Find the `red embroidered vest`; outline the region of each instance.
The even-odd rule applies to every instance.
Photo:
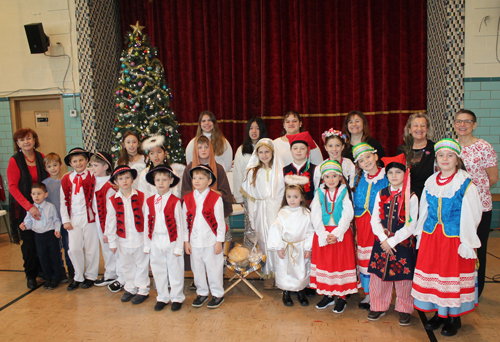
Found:
[[[134,216],[134,221],[137,232],[142,233],[144,230],[144,217],[142,208],[144,203],[145,196],[141,191],[137,191],[137,194],[132,195],[131,204],[133,210]],[[111,195],[110,200],[116,212],[117,220],[117,235],[122,238],[126,238],[125,222],[124,211],[124,205],[121,197],[116,197],[116,194],[112,196]]]
[[[217,231],[218,225],[215,217],[214,210],[215,205],[220,196],[216,193],[214,191],[210,190],[203,204],[202,213],[207,223],[211,229],[213,233],[217,236]],[[192,228],[196,213],[196,203],[194,197],[194,191],[183,197],[187,210],[187,221],[189,236],[191,235]]]
[[[94,175],[88,172],[86,178],[82,181],[82,185],[85,201],[88,222],[91,223],[95,222],[95,214],[92,207],[92,202],[94,193],[95,183],[95,179]],[[63,190],[65,204],[68,212],[69,217],[71,218],[71,204],[73,188],[73,184],[70,180],[69,175],[71,174],[66,174],[61,181],[61,186]]]
[[[106,199],[106,195],[108,191],[108,190],[113,188],[111,184],[107,181],[99,190],[95,191],[96,201],[97,211],[99,219],[99,221],[103,234],[105,231],[105,227],[107,211],[106,204],[107,206]]]
[[[180,201],[177,197],[171,194],[165,206],[164,210],[165,220],[169,234],[170,242],[176,241],[178,236],[176,223],[175,218],[175,210],[176,204]],[[155,200],[155,196],[151,196],[146,201],[148,208],[149,213],[148,216],[148,236],[151,241],[154,230],[156,214],[154,202]]]

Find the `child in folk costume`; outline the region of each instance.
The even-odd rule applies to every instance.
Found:
[[[325,149],[328,154],[328,159],[324,160],[336,160],[341,164],[344,178],[348,181],[349,186],[351,189],[354,184],[355,172],[355,166],[351,160],[347,158],[343,158],[342,155],[344,149],[346,145],[345,140],[346,136],[340,131],[331,128],[323,133],[322,132],[322,137],[324,144]],[[318,188],[321,181],[321,175],[319,166],[315,168],[314,177],[314,184],[315,188]]]
[[[145,197],[143,193],[132,188],[133,181],[137,178],[137,170],[133,169],[126,165],[119,165],[115,169],[110,179],[110,181],[119,186],[119,191],[108,199],[106,221],[106,227],[105,234],[108,238],[109,246],[111,251],[116,254],[119,248],[119,260],[125,281],[124,288],[125,292],[121,298],[122,303],[132,301],[132,304],[139,304],[144,302],[149,296],[149,255],[143,252],[144,236],[144,217],[143,213],[145,204]]]
[[[146,167],[144,151],[141,148],[141,143],[139,135],[136,132],[128,131],[123,134],[121,146],[120,151],[120,155],[119,159],[115,162],[115,167],[119,165],[126,165],[134,169],[139,173]],[[138,180],[137,177],[133,184],[133,189],[138,189]]]
[[[286,306],[293,306],[294,304],[291,298],[290,292],[297,292],[300,305],[305,306],[309,305],[304,289],[308,286],[310,277],[310,261],[314,231],[311,222],[311,216],[308,208],[304,190],[301,185],[293,183],[289,176],[285,176],[285,180],[288,184],[285,189],[285,194],[283,198],[282,205],[275,223],[269,228],[268,246],[268,250],[277,251],[279,257],[276,264],[275,274],[276,286],[283,290],[283,304]],[[301,176],[295,176],[300,178],[302,182],[308,184],[309,178]]]
[[[81,148],[73,148],[64,159],[65,164],[72,167],[74,171],[65,175],[61,181],[60,200],[61,202],[60,207],[61,219],[64,229],[68,230],[69,242],[69,255],[75,271],[74,280],[68,285],[67,290],[71,291],[75,290],[80,286],[85,289],[92,287],[98,275],[99,261],[99,240],[95,223],[95,213],[92,206],[95,184],[95,176],[87,170],[87,164],[90,157],[88,152]],[[85,277],[84,275],[85,265],[86,267]]]
[[[111,284],[118,278],[117,273],[117,260],[116,256],[109,248],[107,236],[104,235],[106,220],[107,208],[106,208],[108,199],[116,193],[109,181],[110,176],[113,172],[112,163],[112,158],[108,153],[102,152],[98,152],[93,154],[90,160],[96,182],[93,203],[93,210],[97,213],[96,218],[96,227],[100,242],[104,263],[105,272],[103,276],[95,282],[95,286],[105,286]],[[125,283],[122,278],[121,283]]]
[[[296,175],[306,177],[309,181],[305,184],[303,186],[308,204],[311,202],[314,196],[314,190],[315,188],[313,180],[313,176],[315,172],[316,165],[310,163],[310,150],[318,147],[317,146],[308,131],[291,135],[287,135],[290,145],[290,149],[293,160],[293,162],[283,168],[283,172],[285,176],[290,176]],[[289,177],[292,181],[295,177]]]
[[[264,288],[269,289],[274,288],[274,273],[277,260],[277,253],[267,249],[267,243],[269,227],[275,222],[283,196],[284,190],[283,163],[281,158],[275,149],[274,143],[271,139],[263,138],[257,144],[247,166],[247,173],[246,178],[242,185],[241,193],[248,199],[250,221],[253,229],[257,234],[259,250],[267,256],[266,264],[261,270],[263,274],[262,276],[265,280]]]
[[[482,212],[482,204],[476,187],[472,182],[469,174],[461,169],[463,164],[460,159],[461,147],[454,139],[442,139],[435,144],[436,162],[441,171],[431,176],[426,182],[420,201],[419,220],[416,228],[418,255],[411,294],[414,299],[414,307],[421,311],[437,313],[425,325],[426,330],[436,330],[444,323],[441,333],[446,336],[453,336],[461,326],[461,316],[475,309],[477,302],[477,290],[475,286],[477,274],[475,269],[476,259],[475,249],[480,247],[481,243],[477,235],[477,228],[481,220]]]
[[[333,313],[342,313],[346,305],[346,295],[356,293],[357,286],[355,252],[353,235],[350,224],[354,214],[352,203],[349,197],[347,186],[341,183],[342,175],[342,167],[338,161],[327,160],[321,164],[320,169],[323,181],[320,187],[316,192],[311,208],[312,223],[315,231],[311,261],[311,275],[310,286],[317,289],[317,293],[325,296],[316,306],[317,309],[325,309],[329,306],[334,305]],[[335,295],[339,296],[335,304]]]
[[[217,193],[210,188],[216,181],[214,173],[208,165],[200,164],[190,170],[194,191],[184,196],[183,213],[187,220],[187,225],[184,237],[186,254],[190,255],[191,266],[193,273],[197,296],[192,305],[195,309],[201,307],[208,299],[209,290],[212,294],[212,298],[206,306],[211,309],[218,308],[224,301],[223,274],[224,260],[222,251],[225,238],[226,228],[224,217],[224,209],[222,199]]]
[[[183,291],[184,285],[184,260],[183,256],[184,246],[184,229],[185,221],[182,210],[181,202],[172,192],[171,188],[176,186],[180,180],[175,174],[170,166],[159,164],[146,174],[146,180],[151,184],[155,185],[157,193],[147,199],[144,215],[147,220],[145,221],[144,252],[150,254],[150,263],[156,285],[158,295],[154,311],[161,311],[171,300],[172,304],[171,311],[179,311],[185,298]],[[167,289],[170,284],[171,290]]]
[[[403,326],[410,325],[411,314],[414,312],[411,294],[412,283],[416,259],[414,239],[412,237],[417,223],[418,207],[418,197],[410,191],[410,184],[409,173],[406,168],[406,159],[404,153],[392,158],[385,157],[381,158],[386,165],[385,170],[390,186],[379,191],[376,197],[371,223],[375,239],[368,270],[371,274],[370,279],[370,292],[371,300],[368,320],[376,321],[388,311],[392,298],[393,283],[396,289],[396,305],[395,310],[399,312],[399,324]]]
[[[142,150],[146,152],[148,160],[145,168],[139,174],[137,184],[138,182],[138,189],[144,193],[146,198],[148,198],[156,194],[157,190],[154,185],[149,183],[146,179],[146,175],[155,167],[161,164],[169,166],[168,155],[166,151],[166,147],[164,146],[165,138],[164,136],[156,135],[158,136],[153,136],[147,139],[142,142]]]
[[[370,308],[370,297],[369,293],[370,275],[368,269],[370,258],[375,240],[371,225],[371,220],[376,196],[381,189],[386,188],[389,184],[385,174],[385,170],[377,165],[378,157],[377,152],[373,147],[366,143],[359,143],[353,147],[353,155],[359,168],[359,171],[355,178],[355,184],[353,188],[353,200],[355,217],[358,266],[361,287],[362,287],[366,296],[359,304],[359,308],[369,310]]]

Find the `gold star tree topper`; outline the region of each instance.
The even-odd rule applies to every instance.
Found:
[[[133,33],[134,34],[139,33],[140,35],[144,34],[142,33],[142,29],[146,28],[144,26],[140,26],[139,21],[138,22],[137,20],[136,25],[130,25],[130,27],[134,30]]]

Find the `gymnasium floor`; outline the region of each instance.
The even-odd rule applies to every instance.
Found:
[[[196,294],[188,288],[191,279],[186,279],[186,303],[179,312],[172,312],[169,305],[161,312],[154,312],[156,292],[152,287],[149,300],[140,305],[119,302],[123,292],[113,294],[106,288],[79,289],[69,293],[64,284],[52,291],[43,289],[41,285],[35,290],[27,290],[23,271],[20,247],[10,244],[6,234],[0,234],[0,330],[0,341],[146,341],[262,341],[371,341],[500,341],[500,306],[498,292],[500,285],[491,281],[487,283],[478,308],[472,313],[463,317],[461,328],[456,336],[447,338],[440,335],[440,330],[428,335],[417,312],[413,313],[411,326],[401,328],[398,324],[398,316],[392,304],[388,313],[377,322],[366,321],[367,312],[357,308],[359,295],[350,296],[345,312],[336,315],[330,310],[319,311],[314,308],[319,296],[310,298],[310,307],[301,307],[295,299],[295,307],[289,308],[282,306],[280,290],[263,290],[263,282],[259,280],[250,280],[264,294],[264,299],[260,299],[242,282],[226,295],[224,304],[218,309],[210,310],[205,307],[197,309],[190,306]],[[490,236],[488,252],[500,257],[500,232],[493,232]],[[488,254],[487,277],[500,273],[500,260]],[[226,287],[230,284],[225,280]]]

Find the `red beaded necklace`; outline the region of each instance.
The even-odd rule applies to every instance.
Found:
[[[28,159],[28,157],[23,153],[24,158],[30,163],[35,163],[36,156],[35,154],[33,160]]]
[[[367,178],[370,179],[372,179],[378,176],[380,173],[382,169],[383,168],[378,168],[378,170],[376,174],[372,176],[372,175],[367,174]]]
[[[326,200],[325,201],[325,209],[328,215],[329,215],[333,214],[335,202],[337,195],[339,187],[337,187],[334,194],[333,200],[332,200],[330,191],[328,190],[330,189],[326,189],[325,195],[325,199],[326,199],[326,196],[328,196],[328,198],[332,204],[332,209],[330,213],[328,210],[328,204]]]
[[[442,186],[443,186],[451,182],[456,174],[457,174],[457,171],[450,176],[445,178],[441,178],[442,172],[439,172],[436,178],[436,181],[437,185]]]

